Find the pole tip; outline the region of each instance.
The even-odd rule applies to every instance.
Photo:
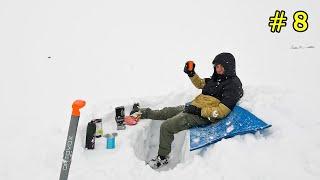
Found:
[[[85,106],[86,102],[83,100],[77,100],[73,102],[72,107],[73,111],[72,109],[72,115],[75,116],[80,116],[80,109]]]

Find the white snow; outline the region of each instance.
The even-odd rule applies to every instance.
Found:
[[[0,115],[1,119],[0,132],[0,179],[11,180],[31,179],[35,180],[58,179],[71,113],[71,103],[77,99],[85,99],[88,105],[82,110],[73,155],[69,179],[85,180],[92,179],[179,179],[222,179],[227,180],[268,179],[273,180],[292,179],[320,179],[320,122],[318,110],[320,97],[320,60],[320,22],[320,1],[238,1],[234,0],[224,1],[163,0],[159,1],[138,0],[134,1],[119,0],[115,1],[103,0],[88,1],[82,0],[27,0],[0,0]],[[221,141],[213,145],[194,152],[189,152],[188,131],[183,131],[176,135],[169,165],[158,171],[149,168],[144,162],[156,154],[161,121],[142,120],[138,125],[129,127],[124,131],[117,131],[114,119],[114,107],[124,104],[128,114],[133,102],[140,102],[141,106],[156,109],[168,106],[176,106],[192,100],[201,91],[194,88],[187,76],[183,72],[184,63],[192,58],[196,64],[196,72],[202,77],[209,77],[213,71],[211,61],[219,52],[232,52],[236,56],[237,73],[243,83],[245,94],[238,104],[274,126],[262,133],[244,135]],[[105,149],[105,138],[97,139],[95,151],[84,151],[86,123],[93,118],[103,118],[104,133],[118,132],[115,150]],[[271,33],[268,24],[268,18],[274,14],[275,10],[285,10],[288,18],[287,26],[279,33]],[[302,33],[295,32],[292,27],[294,11],[303,10],[309,14],[309,29]]]

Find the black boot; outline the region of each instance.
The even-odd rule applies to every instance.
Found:
[[[134,103],[134,104],[130,113],[131,116],[133,114],[140,111],[140,107],[139,103]]]
[[[169,156],[162,156],[158,155],[158,156],[154,158],[148,163],[151,168],[156,169],[157,169],[166,165],[169,163]]]

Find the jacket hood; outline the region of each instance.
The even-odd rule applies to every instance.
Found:
[[[221,64],[224,68],[224,75],[229,76],[236,76],[236,73],[235,60],[234,56],[230,53],[229,53],[224,52],[217,55],[212,62],[212,64],[216,65],[217,64]],[[214,70],[214,74],[217,74],[216,71],[215,67]]]

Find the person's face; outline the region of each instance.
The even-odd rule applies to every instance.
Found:
[[[215,64],[215,69],[217,74],[221,75],[224,74],[224,68],[221,64],[217,64],[216,66]]]

